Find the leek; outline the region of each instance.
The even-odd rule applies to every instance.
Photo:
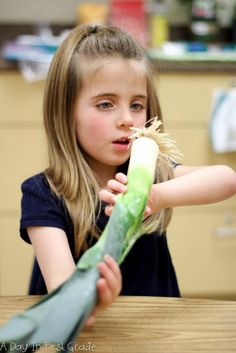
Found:
[[[0,345],[6,352],[10,351],[10,343],[14,342],[18,348],[27,346],[29,350],[37,348],[49,342],[53,345],[60,344],[63,350],[67,352],[69,347],[81,330],[85,321],[93,310],[97,300],[96,283],[99,277],[99,272],[96,266],[98,262],[102,261],[105,254],[109,254],[120,264],[124,259],[133,244],[144,232],[141,226],[145,207],[153,181],[158,157],[169,163],[171,159],[176,159],[179,155],[174,143],[170,140],[166,134],[160,132],[161,121],[154,117],[151,125],[142,129],[136,129],[132,136],[130,161],[128,175],[127,193],[119,195],[110,218],[100,238],[94,246],[87,250],[78,262],[75,270],[71,277],[55,290],[44,297],[34,305],[19,314],[14,316],[4,325],[0,329]]]

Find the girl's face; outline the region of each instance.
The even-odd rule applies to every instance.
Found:
[[[103,59],[98,61],[92,62],[93,71],[88,74],[84,80],[82,87],[75,104],[74,116],[76,125],[76,134],[78,142],[86,154],[86,158],[91,166],[98,175],[107,171],[107,176],[110,177],[115,173],[117,167],[127,161],[131,152],[128,148],[128,137],[133,133],[130,127],[142,127],[145,123],[147,119],[147,82],[145,64],[141,61],[132,59],[114,58]],[[92,63],[86,63],[87,66]]]

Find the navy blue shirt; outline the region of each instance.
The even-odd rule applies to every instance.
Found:
[[[138,239],[121,265],[122,281],[122,290],[121,294],[125,295],[146,296],[164,296],[179,297],[180,293],[165,234],[156,233],[144,235]],[[55,227],[65,230],[72,253],[74,253],[73,225],[62,199],[60,199],[52,192],[46,179],[43,173],[34,176],[26,180],[22,185],[22,199],[21,203],[22,211],[20,225],[20,235],[26,242],[31,243],[27,233],[27,227],[34,226],[46,226]],[[47,292],[44,280],[37,262],[35,259],[30,283],[29,294],[46,294]],[[102,211],[97,224],[102,232],[109,218]],[[75,263],[79,260],[74,256]]]

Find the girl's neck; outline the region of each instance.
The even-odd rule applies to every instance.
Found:
[[[114,179],[115,175],[117,171],[117,167],[115,166],[101,166],[101,164],[97,165],[99,166],[93,165],[93,170],[95,174],[95,177],[98,183],[101,188],[106,188],[107,183],[110,179]]]

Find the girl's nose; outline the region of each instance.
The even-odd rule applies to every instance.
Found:
[[[119,115],[118,121],[117,123],[119,127],[132,127],[134,123],[133,120],[133,118],[131,112],[127,111],[123,111],[121,112],[120,113],[120,117]]]

